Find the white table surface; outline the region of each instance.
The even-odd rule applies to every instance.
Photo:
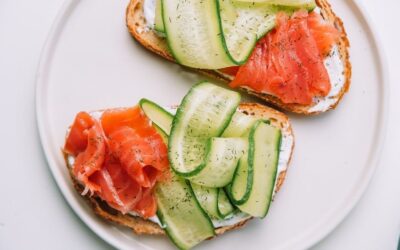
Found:
[[[110,249],[110,247],[87,228],[73,212],[63,198],[51,175],[41,148],[36,126],[34,104],[35,75],[41,50],[52,22],[64,0],[0,0],[0,122],[0,152],[1,157],[0,178],[0,249]],[[345,220],[328,236],[313,248],[318,249],[350,249],[361,250],[396,249],[400,232],[400,60],[400,41],[399,14],[400,4],[399,0],[357,0],[364,5],[377,29],[377,33],[381,40],[388,59],[391,84],[391,104],[389,124],[386,142],[381,161],[375,175],[361,200]],[[127,1],[125,0],[109,0],[113,1]]]

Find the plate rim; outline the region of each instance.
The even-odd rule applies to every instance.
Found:
[[[366,25],[371,38],[370,43],[373,45],[381,74],[382,83],[382,98],[381,103],[383,112],[380,113],[378,127],[383,128],[377,132],[377,146],[369,164],[368,172],[353,188],[342,201],[337,208],[332,209],[324,218],[307,230],[307,232],[286,242],[278,249],[293,249],[293,245],[298,249],[307,249],[315,245],[330,234],[333,230],[339,226],[355,207],[363,196],[375,172],[379,165],[386,136],[386,131],[389,115],[389,111],[390,87],[386,55],[380,39],[379,32],[376,28],[364,6],[359,0],[351,0],[349,1],[359,13],[362,20]],[[36,73],[35,85],[35,104],[36,122],[39,133],[41,147],[45,155],[48,167],[60,190],[64,198],[77,216],[99,237],[109,244],[120,249],[126,249],[127,247],[117,239],[113,237],[96,225],[97,223],[89,217],[81,206],[74,198],[72,194],[68,191],[68,186],[64,185],[62,179],[62,173],[53,167],[58,165],[53,157],[49,147],[46,142],[46,132],[44,120],[44,110],[41,109],[41,92],[46,83],[46,77],[48,66],[51,62],[53,53],[63,29],[73,11],[80,0],[65,0],[62,6],[59,10],[52,24],[41,52],[40,59]]]

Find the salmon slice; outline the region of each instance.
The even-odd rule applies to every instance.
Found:
[[[230,67],[219,69],[219,71],[225,74],[232,76],[236,76],[237,73],[239,69],[239,66],[234,66]]]
[[[147,218],[151,217],[155,215],[157,210],[157,205],[155,197],[153,193],[153,188],[144,188],[143,195],[143,196],[134,208],[136,212],[142,216],[142,217]]]
[[[309,14],[305,11],[298,11],[293,16],[291,20],[291,24],[289,29],[289,33],[291,37],[291,42],[296,45],[294,49],[304,70],[302,74],[305,78],[304,80],[308,83],[312,96],[327,96],[331,88],[329,76],[325,66],[323,62],[323,58],[318,48],[317,42],[314,38],[308,25]]]
[[[132,108],[125,108],[111,109],[107,110],[102,114],[101,119],[101,123],[106,136],[109,136],[113,131],[122,127],[129,127],[135,130],[139,136],[145,137],[155,129],[151,125],[151,121],[147,118],[138,105],[134,107]]]
[[[311,105],[314,97],[327,96],[331,88],[330,78],[323,62],[324,55],[331,50],[333,46],[339,39],[339,32],[331,25],[326,23],[318,13],[310,13],[302,10],[296,12],[290,17],[284,13],[278,13],[276,19],[276,28],[261,39],[260,39],[248,61],[243,65],[239,67],[234,79],[230,84],[231,87],[248,87],[258,92],[265,92],[273,95],[277,97],[284,103],[293,103],[305,105]],[[235,72],[235,68],[221,70],[226,73]]]
[[[122,166],[129,175],[143,187],[152,187],[157,179],[158,175],[168,166],[167,149],[164,143],[160,137],[156,132],[152,133],[145,137],[138,136],[135,130],[129,127],[122,127],[116,130],[109,136],[110,142],[110,152],[121,161]]]
[[[122,166],[130,176],[138,182],[142,187],[152,187],[156,181],[169,166],[167,147],[162,138],[151,124],[151,122],[138,106],[133,108],[111,110],[104,112],[101,119],[105,132],[109,139],[110,145],[110,151],[114,156],[120,160]]]
[[[94,124],[94,120],[88,113],[84,112],[79,112],[76,116],[73,124],[70,129],[64,148],[65,152],[71,155],[76,156],[81,152],[85,150],[87,146],[87,139],[88,131]]]
[[[77,180],[84,184],[86,188],[86,191],[91,191],[92,193],[101,189],[98,184],[94,182],[91,182],[89,178],[96,172],[101,170],[104,162],[106,151],[106,146],[104,137],[102,129],[99,123],[95,121],[92,127],[87,130],[87,144],[86,149],[78,154],[73,165],[73,173]]]
[[[85,112],[78,113],[66,139],[64,151],[70,155],[75,156],[75,161],[73,167],[73,174],[78,181],[85,186],[84,194],[90,192],[97,195],[112,207],[124,213],[134,211],[143,217],[147,218],[155,215],[157,209],[153,189],[158,180],[162,181],[166,180],[169,167],[167,148],[162,138],[138,106],[137,106],[132,108],[106,110],[98,121]]]
[[[95,193],[108,203],[112,207],[120,211],[125,214],[126,213],[133,210],[134,208],[142,198],[142,187],[135,181],[130,178],[121,166],[118,161],[109,156],[106,161],[102,169],[94,174],[90,177],[90,181],[98,184],[101,189]]]
[[[312,35],[316,42],[318,49],[320,53],[323,57],[329,54],[332,49],[333,45],[338,43],[340,39],[340,32],[332,25],[327,23],[319,14],[315,12],[310,12],[307,20],[308,26]]]
[[[284,103],[288,103],[292,102],[304,104],[311,103],[312,99],[308,82],[309,78],[309,70],[305,67],[304,63],[299,56],[297,49],[298,39],[304,35],[294,21],[291,21],[286,14],[280,13],[277,16],[277,28],[271,37],[270,48],[271,60],[267,60],[271,66],[269,71],[272,81],[270,81],[268,75],[264,75],[265,78],[268,84],[263,84],[261,91],[271,93],[273,93],[281,98]]]

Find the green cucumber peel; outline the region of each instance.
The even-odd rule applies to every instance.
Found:
[[[189,249],[200,243],[206,239],[214,236],[215,234],[214,228],[212,223],[206,212],[202,208],[193,191],[189,182],[181,177],[177,176],[174,172],[170,170],[169,179],[157,183],[155,187],[155,196],[157,204],[157,215],[162,227],[167,235],[178,248],[183,249]],[[166,144],[168,143],[168,135],[156,124],[153,125]]]
[[[253,180],[253,170],[252,165],[249,165],[248,158],[249,153],[245,153],[240,160],[236,169],[234,175],[232,182],[226,188],[227,193],[229,197],[233,204],[237,206],[243,204],[248,200],[252,186]]]
[[[217,0],[218,6],[219,23],[222,34],[221,39],[227,53],[233,62],[238,65],[244,64],[250,56],[257,42],[262,36],[275,27],[275,14],[277,11],[277,7],[270,5],[256,5],[249,3],[234,4],[235,2],[231,0]]]
[[[200,173],[206,166],[205,162],[207,150],[207,143],[210,138],[219,137],[228,125],[240,102],[240,95],[236,92],[222,88],[206,82],[201,82],[193,87],[185,97],[179,107],[173,120],[169,143],[169,158],[172,169],[179,175],[187,178],[192,177]]]
[[[232,215],[235,210],[235,208],[231,203],[228,197],[223,188],[219,188],[218,191],[217,198],[218,202],[217,207],[218,216],[220,219],[224,219]]]
[[[279,153],[282,137],[281,130],[265,123],[260,120],[255,126],[250,135],[249,158],[249,166],[252,165],[252,187],[250,190],[250,194],[245,202],[237,206],[241,211],[256,217],[264,218],[268,212],[272,199],[276,179],[279,157]]]
[[[221,32],[219,26],[217,5],[216,1],[180,0],[162,0],[162,14],[167,43],[172,55],[178,63],[187,66],[194,68],[213,69],[228,67],[236,65],[230,59],[224,48],[221,38]]]
[[[223,133],[222,136],[227,138],[232,137],[247,137],[249,132],[253,126],[259,119],[253,116],[247,115],[241,112],[242,111],[237,111],[233,116],[230,123]]]
[[[200,171],[195,175],[187,178],[192,182],[201,185],[211,187],[224,187],[232,180],[237,164],[240,158],[245,151],[247,141],[239,136],[231,136],[237,138],[219,138],[213,137],[208,140],[206,146],[206,156],[201,166],[199,166]],[[141,99],[139,104],[146,116],[152,121],[154,126],[161,130],[168,135],[172,125],[173,115],[157,104],[147,99]],[[235,131],[240,131],[242,125],[246,131],[249,122],[254,122],[253,118],[249,120],[243,119],[247,116],[237,111],[233,116],[237,122],[231,121],[225,131],[229,128],[229,133],[233,135]]]
[[[210,219],[197,200],[189,183],[172,172],[168,181],[158,182],[155,188],[156,199],[158,208],[157,215],[165,232],[177,247],[181,249],[189,249],[193,247],[208,238],[215,236],[215,233],[213,225]]]
[[[212,138],[207,142],[207,147],[205,160],[203,164],[202,169],[199,173],[194,176],[187,178],[192,182],[204,186],[217,188],[218,187],[223,187],[229,184],[232,179],[238,162],[241,157],[245,152],[247,147],[245,139],[239,138]]]
[[[232,0],[238,3],[249,3],[255,5],[273,5],[286,7],[290,7],[299,9],[303,8],[307,10],[312,10],[317,6],[315,0]]]
[[[167,42],[171,53],[178,63],[194,68],[209,69],[219,69],[232,66],[245,64],[252,52],[258,40],[275,27],[276,12],[283,11],[289,14],[298,9],[305,8],[309,10],[315,9],[315,0],[266,0],[262,1],[230,0],[200,1],[196,0],[159,0],[162,6],[156,9],[156,30],[165,33]]]
[[[191,182],[191,186],[196,198],[200,205],[210,218],[219,220],[224,219],[233,213],[234,208],[230,202],[222,188],[213,188],[202,186],[192,183]]]
[[[227,187],[227,193],[232,202],[237,206],[245,203],[249,199],[251,191],[253,187],[254,171],[254,161],[253,157],[255,148],[254,141],[254,134],[256,130],[260,123],[270,124],[270,121],[268,120],[259,119],[253,123],[250,130],[247,135],[248,145],[248,152],[244,154],[241,158],[235,171],[234,176],[231,183]]]
[[[171,129],[173,117],[173,115],[160,106],[154,102],[150,100],[144,98],[139,101],[139,105],[147,117],[155,124],[159,127],[168,135],[169,135]]]
[[[165,33],[165,29],[163,20],[162,15],[162,0],[156,0],[155,15],[155,21],[154,28],[157,32],[164,33]]]

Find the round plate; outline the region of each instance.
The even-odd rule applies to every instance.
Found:
[[[332,0],[333,8],[344,21],[351,43],[351,58],[353,66],[352,87],[337,109],[317,117],[291,116],[296,137],[296,148],[285,184],[277,196],[265,220],[253,220],[244,228],[203,243],[199,248],[218,249],[222,247],[232,249],[266,248],[271,249],[300,249],[310,247],[332,231],[344,218],[360,198],[374,172],[382,143],[386,117],[387,87],[385,70],[373,30],[358,4],[352,1]],[[95,232],[110,244],[121,249],[165,249],[174,247],[166,237],[135,236],[131,231],[106,222],[96,216],[73,187],[61,153],[66,131],[78,111],[135,105],[141,97],[145,97],[156,101],[162,105],[178,104],[191,85],[204,77],[187,71],[154,55],[143,48],[132,39],[125,26],[125,11],[128,1],[90,0],[69,0],[64,5],[54,25],[44,50],[38,73],[36,94],[37,118],[42,144],[53,176],[69,204],[84,222]]]

